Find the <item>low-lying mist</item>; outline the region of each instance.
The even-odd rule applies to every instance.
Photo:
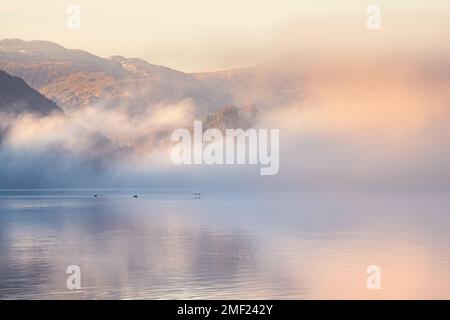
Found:
[[[254,127],[280,129],[280,170],[276,176],[259,176],[259,166],[250,165],[175,166],[170,159],[171,146],[170,135],[175,128],[192,128],[194,119],[199,121],[195,103],[187,97],[177,103],[152,105],[138,114],[131,114],[128,109],[108,108],[99,104],[88,106],[67,115],[59,114],[42,117],[24,114],[14,119],[0,117],[4,132],[0,152],[0,187],[43,187],[48,188],[71,187],[113,187],[192,188],[208,190],[228,189],[232,190],[353,191],[426,191],[450,189],[450,151],[448,138],[450,134],[450,71],[445,60],[419,59],[402,61],[400,57],[391,57],[355,60],[348,57],[324,60],[301,55],[302,63],[292,62],[292,68],[286,68],[286,61],[281,70],[289,90],[301,90],[298,101],[261,108],[253,123]],[[302,88],[293,88],[290,79],[297,79],[302,72]]]

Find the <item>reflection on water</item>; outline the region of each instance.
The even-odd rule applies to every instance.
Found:
[[[68,190],[62,191],[46,190],[0,191],[0,298],[94,299],[241,298],[290,298],[299,299],[322,298],[450,298],[450,197],[447,193],[371,195],[292,194],[256,195],[205,194],[198,199],[188,192],[112,191]],[[66,290],[66,267],[73,264],[80,265],[82,274],[82,291]],[[382,290],[366,289],[366,267],[375,264],[382,269]],[[130,196],[137,192],[141,195],[136,199]],[[97,198],[93,197],[94,192],[101,195]]]

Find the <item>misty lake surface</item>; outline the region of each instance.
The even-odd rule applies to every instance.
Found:
[[[450,193],[338,194],[322,193],[251,194],[205,193],[198,199],[192,193],[200,190],[14,190],[1,190],[0,195],[0,299],[7,299],[255,299],[338,299],[355,298],[382,299],[401,298],[450,299]],[[66,267],[77,264],[81,269],[81,289],[71,291],[66,288]],[[381,269],[381,290],[367,289],[367,268],[375,264]]]

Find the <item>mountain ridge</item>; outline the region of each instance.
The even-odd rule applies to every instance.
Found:
[[[263,107],[285,104],[298,97],[291,94],[302,86],[303,78],[291,75],[292,70],[277,70],[277,66],[264,64],[224,71],[201,73],[187,73],[166,67],[153,64],[138,58],[128,58],[118,55],[102,58],[81,50],[65,48],[52,42],[40,40],[32,41],[25,41],[18,39],[0,40],[0,67],[12,74],[20,77],[47,97],[55,101],[67,112],[98,103],[113,108],[126,108],[135,113],[157,104],[170,104],[185,100],[191,101],[196,107],[196,116],[202,117],[227,105],[243,106],[252,105]]]

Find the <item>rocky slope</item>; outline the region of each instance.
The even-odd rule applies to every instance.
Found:
[[[18,115],[26,112],[44,116],[51,114],[53,112],[63,112],[56,104],[56,103],[47,98],[26,84],[24,80],[18,77],[12,76],[0,69],[0,112],[14,115]]]

